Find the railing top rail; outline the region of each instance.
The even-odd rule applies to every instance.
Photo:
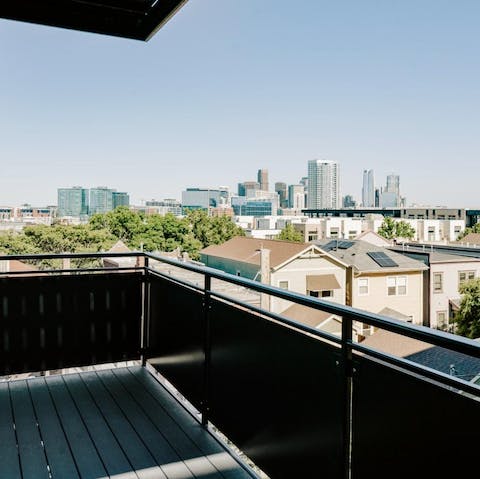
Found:
[[[0,261],[15,259],[21,260],[77,258],[103,258],[126,257],[141,257],[148,258],[193,272],[205,275],[250,289],[258,292],[267,294],[305,306],[324,311],[340,316],[348,320],[363,322],[372,326],[438,346],[480,358],[480,342],[418,325],[414,325],[370,312],[308,296],[261,283],[257,281],[239,277],[219,270],[174,259],[150,253],[138,252],[113,253],[109,252],[97,252],[95,253],[76,253],[20,255],[0,255]],[[76,271],[82,271],[81,267]],[[63,272],[59,268],[58,273]]]
[[[57,253],[17,255],[8,255],[0,254],[0,261],[11,260],[28,261],[32,260],[55,259],[73,259],[96,258],[119,257],[141,257],[146,255],[142,252],[124,252],[120,253],[114,252],[91,252],[89,253]]]
[[[415,325],[377,314],[347,306],[311,297],[265,284],[249,279],[243,278],[208,267],[190,264],[177,260],[147,253],[146,256],[152,259],[194,272],[202,274],[207,274],[214,278],[245,287],[259,292],[264,293],[299,304],[331,313],[352,320],[366,323],[372,326],[438,346],[443,347],[462,353],[471,355],[480,358],[480,343],[476,341],[419,325]]]

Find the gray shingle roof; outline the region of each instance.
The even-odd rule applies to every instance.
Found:
[[[350,241],[354,244],[346,249],[330,249],[328,253],[353,267],[360,272],[385,272],[422,271],[428,269],[423,263],[396,252],[379,247],[363,241],[355,240]],[[373,260],[368,254],[370,252],[383,252],[394,261],[399,266],[386,267],[382,267]],[[317,241],[314,243],[321,248],[332,240],[323,240]]]

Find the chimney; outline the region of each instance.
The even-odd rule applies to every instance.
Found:
[[[270,285],[270,250],[266,249],[262,247],[260,250],[260,263],[261,283],[268,285]],[[261,293],[261,297],[260,304],[261,308],[270,311],[270,294]]]

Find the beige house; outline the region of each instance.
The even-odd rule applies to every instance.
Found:
[[[364,310],[417,324],[423,324],[424,320],[423,307],[423,292],[424,286],[423,272],[429,269],[421,262],[403,255],[366,242],[356,240],[354,241],[329,241],[317,242],[318,246],[348,266],[348,271],[346,277],[346,304]]]
[[[346,292],[345,288],[347,267],[343,262],[313,244],[298,243],[274,240],[262,240],[244,237],[236,237],[223,244],[209,246],[201,251],[201,261],[207,266],[240,276],[292,291],[344,304],[346,300]],[[290,302],[270,296],[262,305],[271,311],[277,313],[283,313],[291,306]],[[323,321],[329,317],[325,318],[321,314],[318,321]],[[303,316],[304,312],[297,312]]]

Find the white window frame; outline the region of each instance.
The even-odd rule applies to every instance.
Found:
[[[387,296],[406,296],[408,291],[407,290],[407,276],[388,276],[386,280],[387,290]],[[399,292],[403,290],[400,288],[404,288],[404,292]],[[391,294],[392,289],[390,288],[394,288]]]
[[[433,293],[443,293],[444,280],[444,273],[442,272],[433,272],[432,277],[432,287]],[[440,289],[436,289],[435,286],[435,276],[438,275],[440,276]]]
[[[436,313],[437,329],[446,330],[448,330],[449,322],[448,312],[444,310],[440,311],[437,311]],[[443,326],[445,327],[441,328],[440,325],[440,321],[439,319],[440,315],[444,315]]]
[[[458,289],[460,289],[460,286],[464,283],[476,278],[476,271],[474,270],[463,270],[458,272]],[[461,280],[461,275],[465,275],[465,279]]]
[[[365,296],[369,295],[369,278],[358,278],[358,295],[361,296]],[[366,288],[366,292],[362,292],[362,288]],[[367,283],[365,284],[361,284],[362,282]]]
[[[281,289],[288,290],[289,288],[289,281],[287,280],[279,280],[278,283],[278,287]],[[283,286],[282,284],[283,282]]]

